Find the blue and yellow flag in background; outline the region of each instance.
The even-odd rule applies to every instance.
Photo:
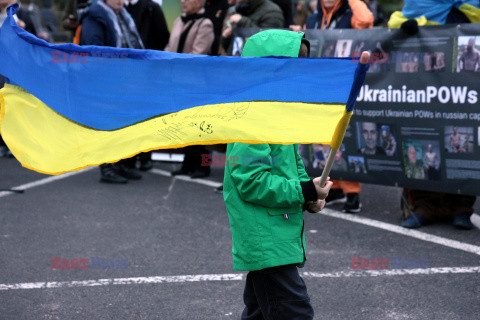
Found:
[[[57,174],[130,157],[140,152],[164,148],[173,148],[196,144],[211,144],[237,142],[290,144],[295,143],[322,143],[335,145],[335,130],[344,130],[352,113],[353,106],[369,66],[353,63],[351,59],[306,59],[239,57],[216,57],[171,53],[149,50],[137,50],[67,44],[53,45],[37,38],[17,26],[12,16],[19,6],[15,4],[8,8],[8,17],[0,30],[0,73],[9,79],[0,93],[1,110],[0,121],[1,135],[16,158],[26,167],[42,173]]]

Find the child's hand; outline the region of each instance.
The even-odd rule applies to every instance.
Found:
[[[313,181],[317,194],[318,199],[323,200],[328,196],[329,191],[331,188],[333,184],[330,180],[330,178],[327,178],[327,180],[324,186],[320,186],[320,183],[321,177],[316,177],[318,178],[314,178]]]
[[[316,213],[321,211],[325,206],[325,200],[321,200],[319,199],[315,202],[312,201],[307,203],[309,211]]]

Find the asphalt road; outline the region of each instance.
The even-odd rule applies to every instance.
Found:
[[[154,171],[144,173],[141,181],[131,181],[125,185],[99,184],[99,170],[95,168],[52,181],[42,180],[49,177],[22,168],[14,159],[0,158],[0,188],[10,188],[24,185],[27,189],[21,194],[0,192],[0,319],[239,319],[243,307],[242,296],[245,274],[232,271],[231,235],[222,195],[214,192],[215,183],[186,181],[169,177],[161,170],[173,170],[177,165],[156,162]],[[474,214],[475,230],[460,231],[447,224],[437,224],[421,228],[417,233],[409,233],[398,227],[400,221],[399,198],[401,189],[364,184],[362,195],[363,211],[355,216],[339,213],[340,206],[333,207],[324,214],[306,215],[307,259],[306,267],[301,269],[318,319],[480,319],[480,217]],[[352,270],[352,256],[367,259],[389,259],[388,270]],[[88,269],[51,269],[54,257],[65,259],[74,267],[73,259],[89,259]],[[223,169],[215,168],[208,180],[219,183],[223,178]],[[480,212],[478,202],[475,209]]]

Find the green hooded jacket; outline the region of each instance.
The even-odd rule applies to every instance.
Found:
[[[306,259],[303,213],[302,207],[305,202],[300,181],[310,181],[298,151],[298,145],[254,144],[232,143],[227,145],[227,159],[237,159],[225,168],[223,193],[232,233],[233,247],[233,269],[241,271],[252,271],[281,265],[296,264],[302,266]],[[250,37],[243,50],[242,56],[279,56],[298,57],[299,49],[304,34],[283,30],[267,30]]]

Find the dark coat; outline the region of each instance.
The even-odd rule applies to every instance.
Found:
[[[278,5],[269,0],[251,0],[247,3],[249,4],[249,9],[244,12],[240,9],[242,4],[237,4],[237,12],[243,16],[239,22],[237,23],[237,27],[242,28],[283,28],[284,24],[283,12]]]
[[[218,53],[223,24],[227,11],[229,7],[227,0],[207,0],[204,7],[205,11],[205,17],[209,18],[212,21],[214,29],[215,38],[214,42],[212,46],[211,53],[213,55],[217,55]]]
[[[117,46],[116,32],[115,31],[113,22],[109,17],[107,12],[98,4],[93,4],[80,18],[80,23],[82,26],[80,45],[91,45],[115,47]]]
[[[146,49],[163,50],[168,43],[170,35],[164,14],[160,6],[151,0],[140,0],[134,5],[129,5],[125,7],[134,20],[141,38],[144,44]]]

